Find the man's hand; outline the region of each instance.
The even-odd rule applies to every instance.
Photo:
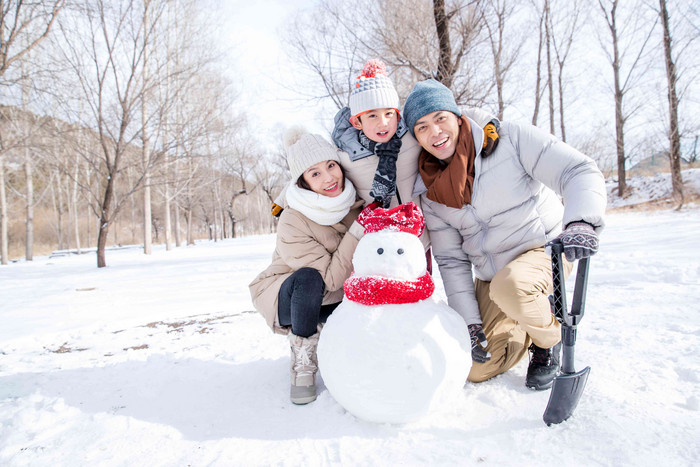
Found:
[[[470,324],[468,326],[471,342],[472,361],[479,363],[484,363],[491,359],[491,354],[485,350],[486,346],[488,345],[486,337],[481,324]]]
[[[363,228],[367,226],[365,225],[367,217],[372,213],[372,211],[381,205],[376,201],[372,203],[364,207],[364,208],[357,217],[356,222],[360,224]]]
[[[581,221],[568,224],[564,231],[557,237],[561,242],[564,248],[566,259],[570,262],[591,256],[598,251],[599,243],[598,236],[591,225],[585,222]]]

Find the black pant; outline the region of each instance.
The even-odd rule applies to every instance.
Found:
[[[302,268],[295,272],[283,282],[278,295],[278,314],[280,326],[291,326],[293,334],[303,337],[309,337],[316,333],[318,323],[325,322],[328,317],[340,303],[322,305],[323,296],[325,287],[321,275],[315,268]]]

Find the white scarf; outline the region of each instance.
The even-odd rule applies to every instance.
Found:
[[[297,186],[295,182],[290,182],[286,192],[286,198],[288,206],[300,212],[314,222],[320,225],[332,225],[341,221],[348,213],[356,198],[356,191],[352,183],[345,177],[344,190],[340,195],[335,197],[331,197],[319,194],[310,190],[304,189]]]

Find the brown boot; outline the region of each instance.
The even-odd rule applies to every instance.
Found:
[[[300,337],[290,333],[289,337],[291,352],[290,372],[291,378],[290,395],[291,401],[295,404],[306,404],[316,400],[316,396],[315,376],[318,369],[318,364],[316,351],[320,334],[319,332],[307,338]]]

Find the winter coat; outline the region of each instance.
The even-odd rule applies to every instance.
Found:
[[[563,225],[582,220],[594,226],[597,233],[603,229],[606,198],[604,178],[594,161],[563,142],[533,126],[505,122],[501,123],[498,146],[488,158],[481,158],[483,131],[479,124],[472,121],[471,126],[476,149],[475,174],[471,204],[455,209],[427,198],[425,185],[419,176],[416,185],[416,194],[420,194],[427,227],[431,236],[434,256],[439,266],[449,305],[464,317],[467,324],[481,322],[474,290],[474,277],[489,282],[498,271],[524,252],[543,246],[561,232]],[[557,196],[563,197],[564,205]]]
[[[359,213],[363,204],[361,200],[355,202],[343,220],[337,224],[326,226],[315,223],[298,211],[287,206],[279,217],[276,245],[271,264],[250,283],[249,287],[254,306],[263,316],[274,332],[286,335],[290,330],[280,326],[278,316],[278,296],[282,283],[294,272],[304,267],[310,267],[319,271],[323,279],[325,287],[323,304],[337,303],[343,299],[343,284],[353,271],[352,258],[358,239],[347,231]]]
[[[359,131],[350,124],[349,119],[351,115],[349,107],[344,107],[334,117],[335,125],[332,135],[333,142],[344,152],[340,152],[340,162],[346,175],[352,182],[356,189],[359,196],[368,204],[373,201],[370,192],[379,160],[378,156],[360,144],[358,136]],[[420,197],[412,195],[418,173],[418,159],[422,148],[408,130],[401,118],[397,130],[397,134],[401,139],[402,143],[396,165],[396,188],[398,196],[392,198],[391,207],[412,201],[421,207]],[[465,109],[464,113],[469,116],[475,118],[482,127],[495,117],[478,109]],[[425,248],[431,244],[427,229],[420,238]]]

